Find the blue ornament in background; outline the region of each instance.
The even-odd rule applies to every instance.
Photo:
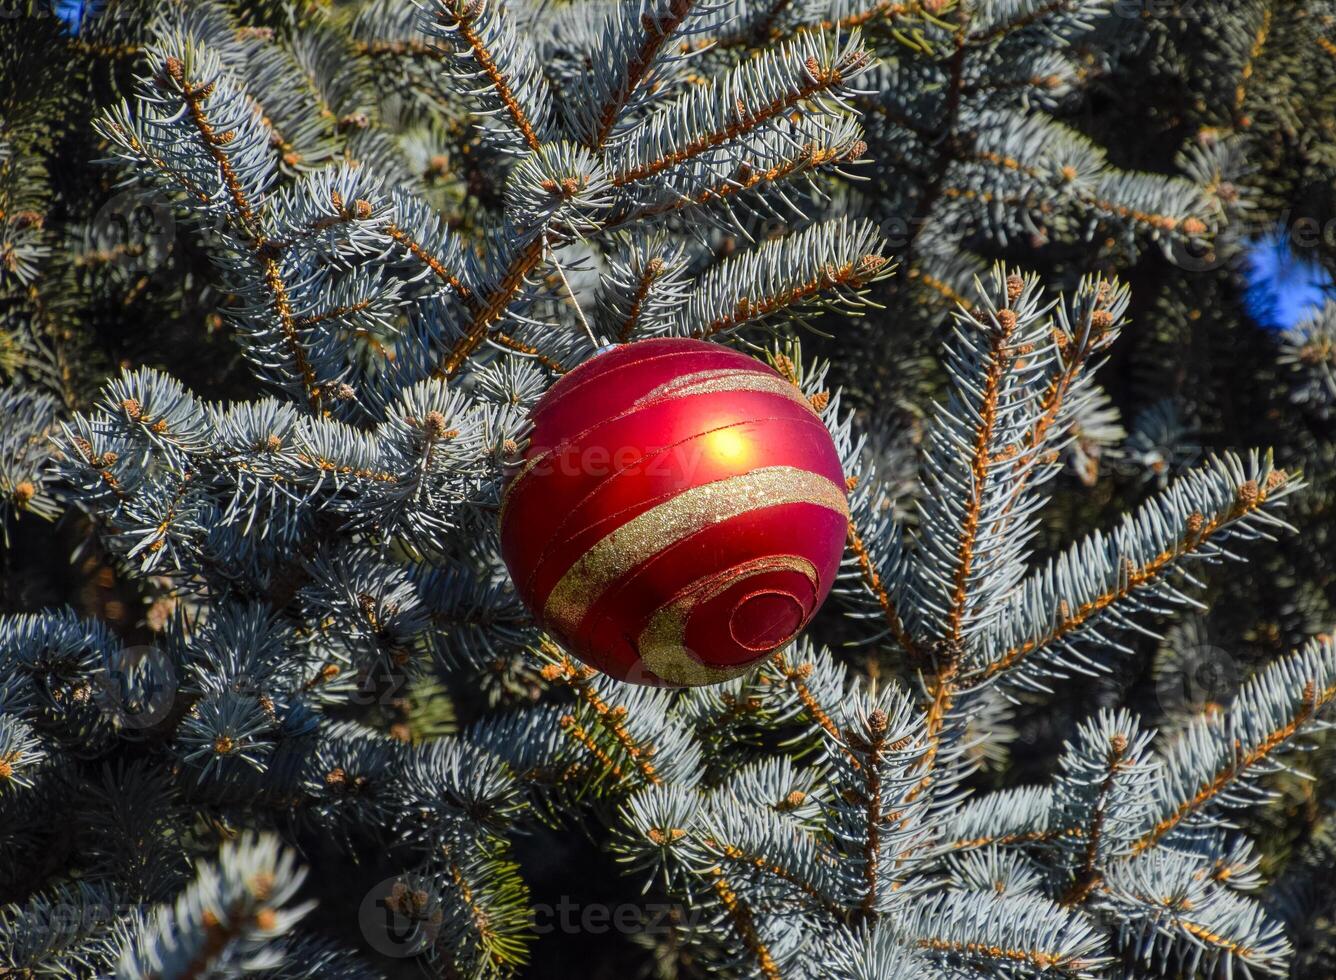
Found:
[[[52,6],[54,15],[64,23],[68,32],[73,36],[78,36],[85,25],[99,15],[105,5],[105,0],[54,0]]]
[[[1268,330],[1281,331],[1290,329],[1314,315],[1329,298],[1336,297],[1336,287],[1329,273],[1315,261],[1292,251],[1285,231],[1282,227],[1268,235],[1254,239],[1246,248],[1244,272],[1247,283],[1245,301],[1249,313],[1258,324]]]

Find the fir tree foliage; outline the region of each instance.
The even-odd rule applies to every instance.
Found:
[[[138,635],[70,607],[0,614],[0,854],[0,965],[21,975],[379,977],[362,939],[317,927],[305,845],[393,871],[383,908],[409,927],[397,953],[442,976],[519,974],[534,958],[533,902],[519,843],[527,835],[590,832],[631,878],[694,913],[670,938],[694,965],[739,978],[1265,977],[1330,961],[1331,940],[1304,910],[1331,847],[1317,835],[1268,892],[1269,857],[1248,832],[1302,749],[1321,743],[1336,694],[1336,645],[1326,632],[1252,671],[1221,704],[1160,722],[1112,702],[1073,722],[1042,776],[991,783],[1029,709],[1119,675],[1172,616],[1204,612],[1220,566],[1285,535],[1305,481],[1264,450],[1206,452],[1186,410],[1165,402],[1124,429],[1104,377],[1135,297],[1107,268],[1200,247],[1256,202],[1227,188],[1256,148],[1239,133],[1180,150],[1175,174],[1130,170],[1065,115],[1120,61],[1166,57],[1175,20],[1117,31],[1112,0],[866,3],[624,2],[597,7],[474,0],[325,4],[113,2],[77,26],[31,20],[101,68],[118,97],[77,125],[94,134],[115,188],[174,228],[164,239],[74,215],[78,248],[44,225],[52,194],[37,126],[0,126],[0,373],[0,521],[81,520],[113,579],[135,582],[161,615]],[[850,493],[848,544],[836,588],[844,651],[802,638],[734,681],[678,692],[619,684],[578,663],[538,629],[508,584],[496,541],[500,487],[524,448],[527,412],[552,382],[606,345],[657,336],[695,337],[763,352],[821,416],[840,452]],[[227,384],[187,384],[171,357],[140,358],[88,386],[59,315],[105,294],[155,309],[209,307],[241,358]],[[795,326],[889,352],[912,335],[930,320],[935,396],[876,403],[861,370],[803,355]],[[1330,418],[1332,305],[1274,343],[1289,406]],[[1048,533],[1067,471],[1098,487],[1106,458],[1132,473],[1134,508],[1055,544]],[[1213,58],[1251,64],[1274,13],[1267,4],[1236,4]],[[988,259],[1022,241],[1080,256],[1051,279]],[[0,101],[57,116],[64,86]],[[1254,95],[1226,86],[1227,119],[1240,130]],[[1298,87],[1274,108],[1277,127],[1308,112]],[[885,430],[911,416],[913,447],[884,448]],[[412,706],[446,701],[434,728]]]

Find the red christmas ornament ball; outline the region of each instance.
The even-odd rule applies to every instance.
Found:
[[[848,507],[841,461],[826,426],[795,386],[753,358],[714,344],[685,339],[657,339],[613,347],[565,374],[533,408],[531,439],[522,463],[506,487],[501,514],[501,551],[519,594],[545,628],[584,662],[620,680],[663,686],[712,684],[738,675],[798,633],[822,604],[837,572],[846,535]]]

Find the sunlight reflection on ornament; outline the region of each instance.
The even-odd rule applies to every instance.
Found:
[[[709,452],[717,459],[731,463],[743,463],[751,453],[751,441],[734,428],[727,428],[715,431],[706,437]]]

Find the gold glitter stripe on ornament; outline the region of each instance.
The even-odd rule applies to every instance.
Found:
[[[607,488],[608,484],[644,467],[651,466],[668,456],[681,463],[679,450],[691,446],[698,440],[717,441],[720,436],[726,437],[734,430],[751,425],[762,425],[773,422],[804,424],[819,427],[823,434],[827,431],[819,418],[814,415],[806,420],[772,416],[743,420],[700,431],[669,445],[664,446],[630,461],[607,476],[593,487],[572,506],[566,507],[556,526],[546,534],[547,542],[536,560],[530,563],[531,570],[528,578],[516,584],[525,589],[554,552],[565,553],[572,534],[567,532],[571,522],[576,520],[588,503]],[[679,491],[671,490],[655,499],[660,500],[666,499]],[[501,518],[504,522],[507,497],[502,504]],[[643,500],[648,506],[653,501]]]
[[[820,474],[788,466],[772,466],[690,488],[642,513],[599,540],[569,568],[551,592],[545,604],[543,619],[557,631],[572,637],[587,612],[605,590],[641,563],[712,525],[754,511],[793,503],[809,503],[836,512],[847,522],[849,513],[844,489]]]
[[[740,372],[734,368],[699,372],[681,376],[655,388],[615,415],[602,420],[525,462],[519,471],[503,490],[503,506],[511,491],[530,471],[564,447],[578,446],[584,437],[598,428],[626,418],[658,402],[674,397],[737,391],[755,391],[777,394],[800,405],[815,417],[820,418],[809,403],[791,383],[776,375],[750,371]]]
[[[667,400],[704,394],[752,391],[778,395],[796,403],[816,415],[810,404],[792,383],[777,375],[755,371],[739,371],[735,369],[715,369],[686,375],[673,379],[653,389],[634,403],[631,410],[643,409]]]
[[[816,422],[825,429],[819,414],[791,383],[778,376],[728,370],[701,372],[681,377],[656,388],[623,411],[588,428],[570,438],[526,461],[502,489],[499,516],[504,519],[512,493],[539,465],[553,459],[559,452],[572,449],[579,450],[581,441],[590,433],[603,426],[626,418],[651,406],[650,399],[660,403],[671,398],[736,391],[753,391],[777,394],[802,406]],[[655,453],[672,449],[700,436],[710,434],[708,430],[686,436],[671,446],[655,447]],[[719,428],[764,421],[784,421],[780,417],[768,416],[758,419],[739,419]],[[651,457],[654,453],[646,453],[628,465],[633,466]],[[685,382],[691,382],[689,389],[672,390]],[[743,378],[749,379],[744,383],[738,383]]]
[[[745,664],[723,667],[713,667],[701,662],[685,645],[685,635],[691,616],[699,606],[714,599],[736,583],[775,571],[792,571],[804,575],[811,585],[814,600],[820,577],[811,562],[801,556],[783,555],[758,559],[732,567],[698,580],[681,595],[654,613],[639,636],[637,646],[642,661],[657,676],[673,684],[696,686],[718,683],[740,675],[753,667],[762,654]]]
[[[609,369],[600,374],[582,377],[577,373],[584,367],[595,363],[596,355],[578,365],[561,380],[572,382],[559,394],[562,399],[570,396],[584,387],[605,382],[629,370],[669,359],[694,358],[700,356],[700,350],[682,350],[678,349],[659,352],[648,356],[624,362]],[[615,347],[626,346],[618,343]]]

